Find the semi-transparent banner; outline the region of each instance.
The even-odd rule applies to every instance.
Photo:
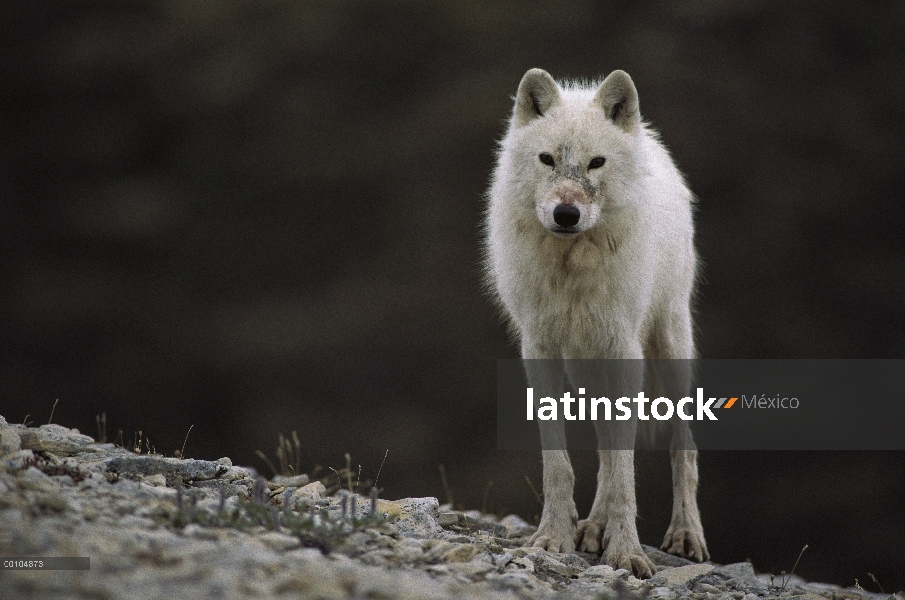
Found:
[[[905,360],[771,359],[623,360],[543,360],[498,360],[498,448],[511,450],[570,449],[628,449],[647,446],[680,449],[725,450],[905,450]]]

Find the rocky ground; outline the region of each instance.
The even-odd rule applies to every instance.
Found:
[[[697,564],[645,547],[658,570],[654,578],[642,582],[626,572],[598,564],[596,556],[581,553],[559,554],[522,546],[534,528],[514,515],[502,519],[448,510],[431,497],[390,501],[340,491],[328,498],[323,484],[303,476],[266,480],[224,458],[214,462],[137,454],[112,444],[97,444],[92,438],[54,424],[34,428],[8,424],[0,416],[0,557],[89,556],[91,570],[0,570],[0,598],[83,599],[152,598],[412,598],[581,598],[679,600],[757,600],[761,598],[808,598],[812,600],[854,600],[905,599],[805,581],[794,575],[788,581],[755,572],[750,564]]]

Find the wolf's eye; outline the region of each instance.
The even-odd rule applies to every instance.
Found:
[[[546,153],[539,153],[539,160],[544,164],[550,166],[554,166],[554,159],[550,154]]]
[[[605,162],[605,158],[599,156],[593,158],[588,165],[588,169],[594,169],[599,168],[603,166]]]

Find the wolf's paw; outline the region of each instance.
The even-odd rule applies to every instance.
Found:
[[[564,519],[558,519],[542,518],[541,522],[536,533],[529,539],[528,546],[541,548],[551,552],[572,553],[575,549],[575,527],[576,517]]]
[[[608,547],[603,556],[603,562],[616,569],[626,569],[639,579],[646,579],[652,577],[656,570],[654,564],[647,556],[640,547],[634,548],[618,548]]]
[[[601,549],[604,545],[601,541],[601,536],[605,528],[605,524],[588,518],[579,522],[575,538],[577,543],[578,550],[583,552],[596,553],[600,553]]]
[[[710,558],[703,535],[703,531],[699,528],[679,527],[674,527],[671,525],[666,534],[660,549],[671,554],[691,559],[700,562],[707,560]]]

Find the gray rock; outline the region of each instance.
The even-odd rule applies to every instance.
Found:
[[[461,515],[456,513],[446,511],[448,512],[440,512],[438,519],[439,526],[446,528],[451,526],[458,525],[459,521]]]
[[[21,448],[21,438],[16,428],[5,426],[5,420],[4,424],[0,424],[0,457],[18,452]]]
[[[307,474],[300,474],[302,475],[290,476],[277,475],[272,478],[272,482],[285,487],[295,487],[300,488],[309,484],[309,478]],[[229,466],[232,466],[231,462]]]
[[[581,573],[581,577],[598,578],[610,581],[616,578],[615,571],[611,566],[604,564],[589,567]]]
[[[301,502],[308,502],[320,499],[326,496],[327,492],[326,487],[319,481],[315,481],[304,486],[294,491],[291,496],[292,505],[297,505]]]
[[[554,574],[568,578],[578,574],[586,569],[571,566],[563,562],[557,557],[543,550],[537,550],[524,557],[534,563],[534,572],[540,575],[547,575]]]
[[[682,566],[698,564],[688,559],[669,554],[654,547],[642,544],[642,548],[651,560],[653,562],[657,565],[672,567],[680,567]]]
[[[583,558],[575,554],[561,554],[557,556],[558,560],[564,564],[570,567],[577,572],[582,572],[590,567],[590,563]]]
[[[831,594],[842,590],[841,586],[835,584],[821,583],[808,583],[803,586],[804,590],[820,593],[827,593]]]
[[[93,438],[79,433],[78,430],[71,430],[55,424],[48,424],[35,428],[21,428],[17,430],[21,443],[22,448],[40,452],[49,452],[60,455],[74,455],[84,450],[90,444],[94,442]]]
[[[507,532],[506,537],[511,538],[522,537],[533,534],[536,530],[536,528],[517,515],[508,515],[501,520],[499,524],[506,528]]]
[[[657,573],[657,578],[665,580],[666,584],[670,586],[683,585],[695,578],[711,572],[715,567],[710,564],[691,564],[662,571]]]
[[[450,529],[457,532],[471,533],[476,532],[484,532],[496,537],[504,538],[508,537],[509,532],[505,526],[491,521],[476,518],[468,514],[449,511],[439,513],[438,524],[442,527]],[[477,510],[470,512],[480,514]]]
[[[443,531],[439,524],[439,503],[436,498],[407,498],[393,502],[383,501],[379,502],[378,510],[388,515],[392,520],[392,525],[399,534],[404,536],[427,537],[434,537]]]
[[[180,459],[156,456],[138,455],[118,456],[106,460],[106,471],[125,476],[146,476],[160,474],[165,476],[169,482],[180,479],[184,482],[212,480],[225,474],[230,470],[228,466],[209,461],[192,459]]]
[[[460,563],[454,563],[450,565],[451,569],[471,579],[480,578],[488,573],[497,569],[491,555],[486,553],[477,555],[472,559],[466,562]]]
[[[756,580],[754,568],[752,564],[747,562],[740,562],[719,566],[714,569],[713,573],[726,576],[732,578],[755,581]]]

